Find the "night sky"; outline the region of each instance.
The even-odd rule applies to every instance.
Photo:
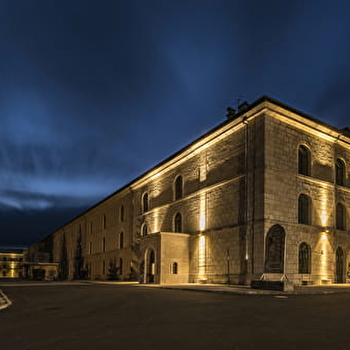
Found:
[[[109,1],[1,0],[0,8],[0,245],[28,245],[42,238],[64,223],[224,120],[227,106],[235,107],[245,100],[251,102],[266,94],[339,128],[350,125],[350,1],[229,1],[217,0]]]

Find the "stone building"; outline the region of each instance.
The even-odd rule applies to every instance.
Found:
[[[24,259],[24,248],[14,247],[0,247],[0,279],[6,278],[7,279],[18,278],[22,277],[22,263]]]
[[[137,280],[147,283],[182,283],[186,282],[217,283],[248,283],[253,279],[279,280],[284,277],[297,284],[340,282],[350,281],[350,268],[349,264],[350,240],[349,206],[350,200],[350,129],[339,130],[275,100],[265,96],[251,104],[243,103],[236,111],[229,109],[227,120],[60,228],[41,242],[50,241],[47,246],[55,261],[59,262],[60,278],[75,278]],[[29,250],[33,255],[38,248],[35,244]]]

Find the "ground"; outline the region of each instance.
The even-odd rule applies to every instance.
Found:
[[[0,311],[0,339],[1,347],[6,350],[39,349],[107,349],[111,348],[128,349],[297,349],[349,349],[350,339],[350,293],[315,295],[291,295],[281,297],[277,295],[236,295],[150,288],[137,285],[112,285],[78,284],[52,285],[48,284],[38,285],[1,286],[13,303],[11,307]]]

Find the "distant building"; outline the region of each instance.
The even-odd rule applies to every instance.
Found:
[[[263,278],[273,280],[287,278],[297,284],[339,282],[350,282],[350,223],[349,219],[350,187],[350,129],[337,129],[268,97],[264,96],[252,104],[242,103],[237,112],[229,108],[228,119],[184,148],[66,224],[43,240],[29,248],[29,256],[35,256],[41,250],[49,254],[51,261],[59,263],[59,278],[120,279],[134,279],[147,283],[181,283],[186,282],[231,283],[247,283],[253,279]]]
[[[23,273],[23,277],[27,279],[38,280],[50,280],[50,281],[58,279],[58,262],[53,260],[52,253],[52,245],[48,245],[51,241],[49,238],[44,241],[37,242],[34,249],[30,247],[25,253],[25,258],[22,267]]]
[[[0,278],[17,278],[22,277],[22,265],[24,258],[24,248],[6,247],[0,247]]]

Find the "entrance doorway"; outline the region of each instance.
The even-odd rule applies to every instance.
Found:
[[[154,250],[149,250],[147,255],[146,266],[146,283],[154,283],[155,281],[155,255]]]
[[[336,283],[344,283],[344,256],[343,249],[340,247],[338,247],[336,251]]]

